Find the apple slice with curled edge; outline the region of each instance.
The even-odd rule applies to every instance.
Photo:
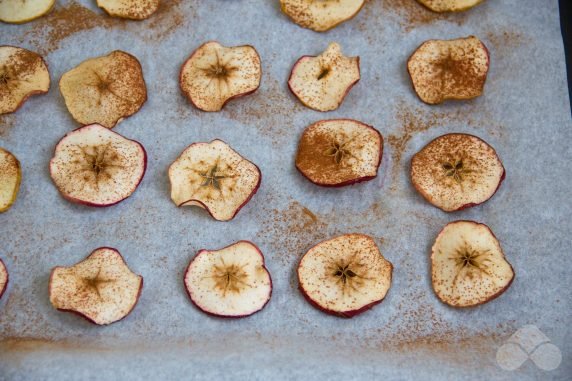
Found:
[[[337,109],[351,89],[360,79],[360,62],[359,57],[347,57],[343,55],[339,44],[332,42],[321,56],[304,56],[297,61],[292,70],[288,83],[290,90],[304,105],[318,111],[329,111]]]
[[[1,299],[5,291],[6,291],[9,280],[9,275],[6,267],[1,258],[0,261],[0,299]]]
[[[428,104],[439,104],[446,100],[451,99],[463,100],[475,98],[481,95],[486,81],[490,63],[489,53],[484,43],[474,36],[450,40],[430,40],[425,42],[412,54],[407,63],[407,67],[415,91],[421,100]]]
[[[322,242],[313,247],[302,257],[297,270],[300,290],[306,299],[315,307],[327,313],[342,317],[350,318],[364,312],[383,301],[391,285],[393,265],[385,259],[372,238],[362,234],[346,234]]]
[[[118,321],[130,314],[137,304],[143,285],[143,278],[130,270],[120,253],[115,248],[103,247],[95,250],[84,260],[70,267],[63,267],[59,266],[52,269],[49,284],[49,299],[54,308],[61,311],[76,313],[93,323],[99,325],[107,325]]]
[[[137,113],[147,99],[147,92],[141,66],[137,58],[123,51],[114,51],[107,55],[86,60],[73,69],[63,74],[59,82],[59,86],[69,112],[76,121],[84,125],[97,123],[111,129],[123,119]]]
[[[264,257],[259,248],[251,242],[245,241],[240,241],[219,250],[202,250],[191,260],[184,277],[184,283],[191,301],[202,311],[213,316],[232,318],[237,318],[249,316],[263,309],[271,298],[272,288],[272,282],[269,272],[265,266]]]
[[[17,197],[21,181],[21,167],[17,158],[10,152],[0,147],[0,213],[7,211],[14,203]]]
[[[374,128],[358,121],[347,119],[335,119],[316,122],[305,129],[301,137],[296,158],[296,167],[308,180],[317,185],[328,187],[338,187],[370,180],[376,177],[381,162],[383,151],[383,139],[381,134]]]
[[[46,14],[51,10],[55,3],[55,0],[0,0],[0,21],[8,23],[19,24],[28,22],[38,18]]]
[[[142,145],[134,140],[130,140],[100,125],[94,124],[79,128],[65,135],[56,146],[54,155],[50,162],[50,174],[55,185],[64,198],[72,202],[95,207],[105,207],[117,204],[132,195],[141,181],[146,171],[147,155]]]
[[[307,28],[319,32],[323,32],[331,29],[357,15],[364,5],[366,0],[280,0],[282,12],[289,16],[293,22],[304,28]]]
[[[50,78],[47,66],[42,57],[36,53],[22,48],[11,46],[0,46],[0,114],[12,113],[19,109],[30,96],[37,94],[42,94],[48,92],[50,84]]]
[[[97,0],[97,5],[110,15],[110,16],[135,20],[142,20],[147,18],[157,11],[160,4],[160,0]]]
[[[459,12],[467,10],[474,7],[479,4],[485,0],[416,0],[420,3],[432,11],[441,13],[444,12]]]
[[[505,177],[505,170],[495,150],[483,140],[475,136],[461,133],[451,133],[436,138],[413,156],[411,163],[411,181],[417,191],[430,203],[446,212],[461,210],[481,204],[488,200],[496,193]]]
[[[224,142],[217,139],[208,143],[204,142],[191,144],[172,164],[169,169],[169,177],[171,185],[171,197],[176,206],[198,206],[206,210],[215,219],[221,221],[231,220],[245,204],[249,201],[259,188],[261,180],[261,172],[257,166],[240,155]]]
[[[515,275],[512,267],[505,257],[498,240],[488,226],[477,222],[460,220],[447,224],[437,237],[431,251],[431,271],[433,288],[438,298],[443,302],[454,307],[469,307],[485,303],[499,296],[508,289],[513,280]]]
[[[253,93],[259,88],[262,74],[260,58],[255,48],[249,45],[230,47],[226,47],[217,42],[212,41],[204,44],[194,51],[182,66],[179,79],[180,86],[182,91],[193,105],[201,110],[211,112],[220,111],[228,101]]]

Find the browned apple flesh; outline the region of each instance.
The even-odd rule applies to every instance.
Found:
[[[303,257],[298,267],[299,286],[302,293],[311,304],[326,313],[349,318],[366,311],[384,299],[391,285],[393,265],[383,257],[374,241],[371,237],[361,234],[346,234],[320,243],[309,250]]]
[[[0,297],[1,299],[3,295],[6,290],[9,280],[9,275],[6,267],[3,261],[0,258]]]
[[[17,24],[29,22],[46,14],[51,10],[56,0],[0,0],[0,21],[10,23]]]
[[[21,167],[19,162],[15,156],[8,151],[0,148],[0,213],[7,211],[14,203],[17,197],[21,181]]]
[[[478,205],[490,199],[498,189],[505,176],[505,170],[495,150],[483,140],[475,136],[461,133],[453,133],[444,135],[435,139],[413,156],[411,164],[411,180],[415,188],[428,202],[441,209],[448,212],[455,211]]]
[[[156,12],[160,4],[160,0],[97,0],[97,5],[106,11],[110,16],[129,19],[138,20],[146,19]]]
[[[185,274],[184,283],[192,302],[202,311],[213,316],[236,318],[249,316],[263,309],[270,299],[272,290],[272,283],[270,275],[264,264],[264,257],[256,245],[246,241],[241,241],[219,250],[202,250],[192,259]]]
[[[288,86],[295,96],[307,107],[320,111],[329,111],[337,109],[351,89],[360,79],[360,72],[359,57],[347,57],[343,55],[339,44],[331,43],[325,52],[316,57],[310,56],[305,56],[299,59],[293,68],[288,82]]]
[[[455,221],[447,225],[439,234],[432,248],[431,259],[431,266],[432,282],[434,290],[439,299],[445,303],[455,307],[469,307],[485,303],[497,297],[507,290],[515,275],[512,267],[505,258],[504,254],[498,241],[488,226],[472,221]]]
[[[261,180],[261,172],[257,166],[240,155],[224,142],[217,139],[208,143],[204,142],[191,144],[169,168],[169,177],[171,185],[171,197],[176,206],[197,206],[207,210],[212,217],[220,221],[227,221],[232,219],[257,191]]]
[[[21,48],[10,46],[0,46],[0,114],[12,113],[22,106],[25,101],[32,95],[46,93],[50,85],[50,78],[47,66],[41,56],[31,51]]]
[[[126,138],[102,126],[96,124],[82,127],[69,133],[57,144],[54,155],[50,163],[50,173],[53,181],[63,197],[73,202],[91,206],[101,207],[114,205],[129,197],[137,188],[145,173],[147,156],[143,146],[137,142]]]
[[[143,278],[130,270],[120,253],[114,248],[102,247],[92,252],[87,258],[71,267],[56,267],[52,270],[49,283],[49,298],[53,307],[61,311],[73,312],[98,325],[107,325],[123,319],[135,308],[143,286]]]
[[[105,56],[89,59],[67,72],[61,77],[59,86],[67,107],[73,118],[78,122],[84,125],[97,123],[111,129],[123,119],[137,113],[147,99],[147,92],[141,66],[137,58],[123,51],[114,51]]]
[[[262,73],[260,57],[254,47],[248,45],[232,47],[226,47],[216,42],[207,42],[197,49],[182,66],[180,74],[180,87],[191,103],[199,109],[205,111],[220,111],[228,101],[255,92],[260,85]]]
[[[459,12],[467,10],[479,4],[485,0],[416,0],[425,6],[429,9],[435,12]]]
[[[383,139],[381,134],[374,128],[358,121],[348,119],[321,120],[306,128],[301,137],[296,158],[296,167],[304,176],[317,185],[332,187],[339,187],[373,179],[377,176],[377,172],[381,162],[383,151]]]
[[[365,0],[280,0],[282,11],[293,20],[292,21],[302,27],[310,29],[319,32],[323,32],[333,28],[357,15],[365,3]]]
[[[448,99],[471,99],[482,95],[490,64],[489,54],[485,45],[477,37],[471,36],[470,37],[451,40],[430,40],[423,43],[413,54],[409,59],[407,65],[409,74],[415,91],[422,101],[429,104],[438,104]]]

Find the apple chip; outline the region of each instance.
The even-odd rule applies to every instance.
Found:
[[[67,107],[75,120],[84,125],[97,123],[111,129],[123,119],[137,113],[147,99],[147,92],[141,66],[137,58],[123,51],[114,51],[105,56],[89,59],[64,74],[61,78],[59,85]]]
[[[10,46],[0,46],[0,114],[4,114],[14,112],[23,105],[27,98],[35,94],[42,94],[48,91],[50,84],[50,78],[47,66],[41,56],[31,51],[21,48]]]
[[[261,177],[260,171],[256,165],[244,158],[223,141],[217,139],[210,142],[196,143],[190,145],[169,168],[169,177],[171,185],[171,197],[176,206],[198,206],[207,210],[212,217],[220,221],[227,221],[232,219],[245,204],[249,201],[259,188]]]
[[[0,300],[6,290],[9,280],[9,273],[8,275],[7,269],[3,261],[0,258]]]
[[[136,20],[142,20],[147,18],[157,11],[160,4],[160,0],[97,0],[97,5],[106,11],[110,16]]]
[[[280,0],[282,11],[301,27],[307,28],[319,32],[323,32],[333,28],[357,15],[365,3],[365,0]]]
[[[506,259],[498,241],[488,226],[472,221],[456,221],[448,224],[439,234],[432,248],[431,257],[431,271],[433,288],[438,298],[446,304],[456,307],[469,307],[485,303],[499,296],[508,289],[515,275],[513,269]]]
[[[219,250],[202,250],[193,258],[188,267],[184,279],[185,286],[192,302],[201,310],[210,315],[221,317],[236,318],[249,316],[263,309],[270,299],[272,291],[272,283],[270,275],[264,263],[264,256],[256,245],[247,241],[241,241]]]
[[[429,9],[435,12],[459,12],[467,10],[479,4],[485,0],[416,0],[420,3],[425,6]]]
[[[296,158],[296,168],[309,180],[315,184],[328,187],[336,187],[348,185],[373,179],[377,176],[377,172],[381,162],[383,150],[383,139],[380,133],[374,128],[358,121],[347,119],[337,119],[319,121],[306,128],[301,137]]]
[[[428,104],[438,104],[448,99],[471,99],[482,95],[490,64],[490,57],[486,47],[477,37],[471,36],[470,37],[451,40],[430,40],[423,43],[408,60],[407,67],[415,91],[421,100]]]
[[[299,288],[307,300],[314,306],[327,313],[343,317],[350,318],[363,312],[380,303],[385,297],[391,285],[393,265],[385,259],[372,238],[362,234],[346,234],[321,242],[309,250],[303,257],[298,267]]]
[[[318,56],[304,56],[297,61],[292,70],[288,83],[290,90],[304,105],[318,111],[329,111],[337,109],[351,89],[360,79],[360,70],[359,57],[347,57],[343,55],[339,44],[331,43],[325,52]]]
[[[50,173],[53,181],[63,197],[73,202],[89,206],[104,207],[114,205],[129,197],[136,190],[144,175],[146,168],[147,158],[145,150],[141,144],[133,140],[128,139],[102,126],[95,124],[82,127],[69,133],[57,144],[54,155],[50,163]]]
[[[207,42],[198,48],[187,60],[182,66],[180,74],[180,86],[183,92],[192,104],[200,110],[212,112],[221,110],[227,102],[233,99],[253,93],[259,88],[262,74],[260,57],[254,47],[248,45],[232,47],[226,47],[216,42]]]
[[[55,0],[0,0],[0,21],[8,23],[19,24],[28,22],[47,14],[52,8],[55,3]]]
[[[52,270],[49,282],[49,297],[51,303],[57,310],[76,313],[93,323],[99,325],[107,325],[118,321],[130,314],[137,304],[143,285],[143,278],[130,270],[120,253],[114,248],[102,247],[95,250],[84,260],[71,267],[56,267]]]
[[[0,148],[0,213],[8,210],[16,200],[21,180],[21,169],[20,164],[16,157],[8,151]]]
[[[473,135],[458,133],[444,135],[435,139],[413,156],[411,164],[411,181],[418,192],[430,203],[447,212],[460,210],[481,204],[491,198],[497,191],[505,177],[505,170],[495,150],[483,140]]]

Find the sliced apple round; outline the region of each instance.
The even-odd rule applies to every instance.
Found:
[[[221,221],[231,220],[238,212],[252,197],[258,189],[261,181],[261,172],[256,165],[244,158],[223,141],[217,139],[208,143],[204,142],[191,144],[172,164],[169,169],[169,177],[171,185],[171,197],[176,206],[198,206],[206,210],[215,219]]]
[[[467,10],[474,7],[485,0],[418,0],[419,4],[420,3],[432,11],[441,13],[444,12],[459,12]]]
[[[7,211],[14,203],[17,197],[21,181],[21,167],[19,162],[15,156],[8,151],[0,148],[0,213]]]
[[[0,299],[1,299],[7,287],[9,280],[9,275],[6,267],[3,261],[0,258]]]
[[[270,275],[265,265],[263,254],[257,246],[247,241],[240,241],[219,250],[202,250],[191,260],[184,277],[185,287],[192,302],[201,310],[209,315],[230,318],[236,318],[249,316],[263,309],[270,299],[272,291],[272,283]]]
[[[292,70],[288,83],[290,90],[304,105],[318,111],[329,111],[337,109],[351,89],[360,79],[360,62],[359,57],[347,57],[343,55],[339,44],[331,43],[325,52],[318,56],[304,56],[297,61]]]
[[[439,104],[448,99],[462,100],[475,98],[482,95],[490,64],[489,52],[484,44],[477,38],[473,36],[451,40],[430,40],[423,43],[408,60],[407,67],[415,91],[421,100],[428,104]]]
[[[42,57],[36,53],[25,49],[11,46],[0,46],[0,114],[12,113],[22,106],[27,99],[32,95],[45,93],[49,90],[50,82],[50,78],[47,66]]]
[[[93,323],[99,325],[107,325],[125,318],[136,307],[143,285],[143,278],[130,270],[120,253],[115,248],[103,247],[95,250],[87,258],[71,267],[63,267],[59,266],[52,269],[49,284],[49,297],[51,303],[57,310],[76,313]]]
[[[123,51],[114,51],[105,56],[89,59],[64,74],[60,79],[59,86],[69,112],[76,121],[84,125],[96,123],[111,129],[123,119],[137,113],[147,99],[147,92],[141,66],[137,58]]]
[[[505,170],[495,150],[483,140],[475,136],[461,133],[454,133],[441,136],[433,140],[420,151],[413,156],[411,164],[411,181],[415,188],[428,202],[441,209],[448,212],[460,210],[478,205],[490,199],[497,191],[505,177]]]
[[[302,258],[298,267],[299,288],[306,299],[315,307],[327,313],[342,317],[350,318],[363,312],[382,302],[386,295],[391,285],[393,265],[385,259],[372,238],[362,234],[346,234],[321,242],[309,250]]]
[[[110,206],[118,203],[129,197],[135,191],[145,174],[147,159],[146,151],[140,143],[126,138],[100,125],[94,124],[79,128],[67,134],[56,146],[54,155],[50,163],[50,173],[53,181],[63,197],[73,202],[89,206],[102,207]]]
[[[357,15],[365,3],[365,0],[280,0],[282,12],[291,18],[293,22],[302,27],[310,29],[319,32],[323,32],[331,29]]]
[[[179,80],[182,91],[193,105],[201,110],[212,112],[221,110],[227,102],[233,99],[253,93],[259,88],[262,74],[260,57],[254,47],[248,45],[232,47],[226,47],[217,42],[208,42],[197,48],[182,66]]]
[[[19,24],[28,22],[38,18],[48,13],[52,8],[55,3],[55,0],[0,0],[0,21],[8,23]]]
[[[142,20],[147,18],[157,11],[160,4],[160,0],[97,0],[97,5],[106,11],[110,16],[135,20]]]
[[[381,162],[383,151],[383,139],[381,134],[374,128],[358,121],[348,119],[321,120],[306,128],[301,137],[296,158],[296,167],[308,180],[317,185],[328,187],[338,187],[370,180],[376,177]]]
[[[505,257],[497,239],[488,226],[474,221],[455,221],[446,225],[439,234],[432,248],[431,257],[431,271],[433,288],[438,298],[445,303],[454,307],[469,307],[485,303],[499,296],[508,289],[513,280],[515,275],[512,267]]]

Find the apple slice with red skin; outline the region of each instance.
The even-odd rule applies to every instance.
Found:
[[[6,267],[3,261],[0,258],[0,299],[1,299],[5,291],[6,291],[9,280],[9,275]]]
[[[95,250],[87,258],[71,267],[64,267],[58,266],[52,269],[49,284],[49,298],[53,307],[60,311],[76,313],[91,322],[98,325],[107,325],[118,321],[130,314],[137,304],[143,285],[143,278],[130,270],[120,253],[115,248],[103,247]]]
[[[339,44],[332,42],[321,56],[304,56],[297,61],[292,70],[288,83],[290,90],[304,105],[318,111],[331,111],[337,109],[351,89],[360,79],[360,62],[359,57],[347,57],[343,55]]]
[[[79,128],[69,133],[56,145],[54,156],[50,162],[50,173],[54,183],[64,198],[72,202],[95,207],[105,207],[117,204],[130,196],[136,189],[140,183],[146,171],[147,159],[146,151],[140,143],[126,138],[100,125],[94,124]]]
[[[137,58],[128,53],[121,51],[114,51],[107,55],[86,60],[73,69],[63,74],[59,82],[59,86],[69,112],[76,121],[84,125],[97,123],[111,129],[124,119],[136,113],[147,100],[147,91],[141,66]]]
[[[295,23],[304,28],[307,28],[319,32],[324,32],[331,29],[344,22],[356,16],[365,4],[365,0],[280,0],[282,12],[286,14]]]
[[[28,22],[38,18],[48,13],[53,7],[55,0],[0,0],[0,21],[15,24],[20,24]]]
[[[21,167],[19,161],[13,154],[6,150],[0,148],[0,213],[7,211],[14,203],[17,197],[21,181]]]
[[[420,3],[429,9],[435,12],[441,13],[446,12],[459,12],[467,10],[476,6],[485,0],[416,0]]]
[[[233,99],[251,94],[259,88],[262,74],[260,58],[255,48],[249,45],[230,47],[226,47],[217,42],[212,41],[199,46],[182,66],[179,79],[181,90],[193,105],[201,110],[211,112],[220,111],[226,103]]]
[[[321,120],[306,128],[301,137],[296,158],[296,167],[308,180],[317,185],[328,187],[339,187],[370,180],[376,177],[383,153],[383,139],[381,134],[374,128],[358,121],[348,119]]]
[[[411,163],[411,181],[416,190],[431,204],[447,212],[457,211],[484,203],[495,194],[505,177],[505,170],[495,150],[483,140],[475,136],[461,133],[451,133],[436,138],[413,156]]]
[[[142,20],[147,18],[157,11],[160,4],[160,0],[97,0],[97,5],[110,15],[110,16],[135,20]]]
[[[463,100],[475,98],[482,95],[490,64],[489,52],[483,42],[473,36],[450,40],[430,40],[425,42],[412,54],[407,63],[407,67],[415,91],[421,100],[428,104],[439,104],[446,100],[451,99]]]
[[[302,257],[297,270],[300,290],[306,299],[315,307],[327,313],[342,317],[350,318],[363,312],[382,302],[391,286],[393,265],[383,257],[372,238],[362,234],[346,234],[322,242],[313,247]]]
[[[19,109],[31,95],[47,93],[50,85],[50,78],[47,66],[42,57],[36,53],[22,48],[10,46],[0,46],[0,114],[12,113]]]
[[[229,318],[237,318],[249,316],[263,309],[271,298],[272,288],[272,281],[268,270],[265,266],[264,256],[258,247],[249,241],[240,241],[219,250],[200,250],[196,256],[191,260],[184,277],[184,283],[188,294],[194,305],[204,312],[213,316]]]
[[[172,164],[169,169],[169,177],[171,185],[171,197],[176,206],[198,206],[206,210],[215,219],[221,221],[230,221],[258,190],[261,180],[261,172],[257,166],[240,155],[227,144],[220,140],[216,139],[208,143],[204,142],[191,144]]]
[[[511,284],[515,275],[512,267],[505,257],[501,247],[496,237],[487,225],[471,221],[460,220],[447,224],[437,237],[431,251],[431,271],[433,288],[438,298],[443,302],[454,307],[469,307],[479,305],[492,300],[501,295]]]

